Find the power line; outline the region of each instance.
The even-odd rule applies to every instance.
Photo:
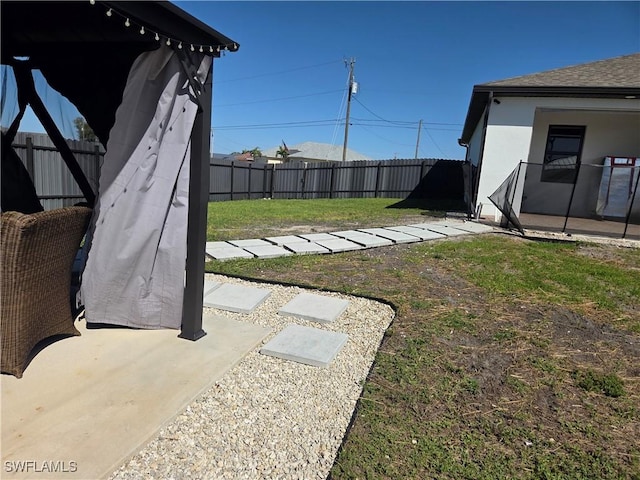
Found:
[[[376,117],[380,120],[388,123],[403,124],[417,124],[418,122],[397,121],[393,121],[385,119],[380,116],[371,110],[362,103],[359,99],[355,98],[356,101],[364,108],[370,113]]]
[[[336,138],[338,133],[338,129],[340,125],[340,120],[338,120],[342,118],[342,113],[346,106],[347,100],[348,91],[343,89],[343,93],[340,104],[337,117],[332,135],[331,140],[331,145],[335,144]],[[347,85],[348,83],[348,79],[352,73],[349,72],[347,79]]]
[[[403,143],[392,140],[391,140],[376,133],[372,131],[366,126],[359,125],[363,128],[362,129],[366,131],[370,134],[378,138],[387,142],[387,143],[396,145],[401,146],[411,146],[411,144]]]
[[[449,126],[463,126],[463,124],[452,123],[438,122],[422,122],[423,127],[426,125]],[[390,123],[399,124],[400,127],[405,128],[404,125],[407,125],[413,128],[420,123],[419,122],[413,121],[394,121]],[[368,119],[353,117],[351,117],[353,120],[365,122],[382,122],[389,123],[390,121],[382,119],[383,120],[373,119]],[[383,125],[386,126],[391,126],[389,125]]]
[[[325,95],[340,92],[342,92],[342,89],[337,89],[328,91],[302,95],[270,99],[258,100],[249,102],[245,102],[229,104],[214,104],[215,108],[220,107],[237,106],[254,104],[261,103],[266,103],[294,99],[317,96]]]
[[[448,157],[442,150],[437,143],[433,137],[430,133],[428,129],[425,129],[425,131],[439,152],[442,154],[443,158],[447,159]]]
[[[342,60],[334,60],[331,61],[313,65],[300,67],[274,72],[263,73],[245,77],[238,77],[238,78],[220,81],[214,81],[214,85],[222,84],[223,83],[234,82],[242,80],[248,80],[256,78],[261,78],[267,76],[272,76],[284,74],[308,69],[315,68],[332,64],[337,63],[342,63]]]
[[[316,126],[333,126],[336,121],[340,119],[328,119],[326,120],[316,120],[310,121],[290,122],[277,123],[263,124],[250,124],[240,125],[218,126],[213,126],[214,130],[251,129],[273,128],[286,127],[294,127],[307,126],[311,127]]]
[[[212,127],[218,130],[249,129],[260,129],[295,126],[295,127],[306,126],[333,126],[337,124],[339,126],[344,126],[344,118],[338,118],[334,119],[289,122],[254,124],[232,125],[222,125]],[[389,128],[413,130],[416,126],[406,125],[407,126],[399,125],[375,124],[368,123],[376,120],[357,119],[353,119],[357,121],[350,122],[350,125],[357,126],[375,128]],[[422,129],[433,131],[459,131],[459,129],[437,128],[427,128],[423,125]]]

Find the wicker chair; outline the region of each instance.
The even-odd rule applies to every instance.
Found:
[[[41,341],[55,335],[81,335],[75,327],[71,312],[70,287],[73,262],[89,222],[91,209],[84,207],[67,207],[59,209],[27,214],[12,211],[1,213],[1,285],[0,289],[1,319],[1,371],[21,378],[35,346]]]

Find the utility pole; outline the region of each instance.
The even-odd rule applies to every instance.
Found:
[[[350,60],[348,65],[349,69],[349,83],[348,100],[347,104],[345,126],[344,141],[342,159],[343,163],[346,159],[346,155],[348,142],[348,136],[350,113],[350,108],[352,95],[354,87],[354,69],[355,59],[352,57]],[[345,59],[345,65],[347,62]]]
[[[417,138],[415,153],[415,157],[413,158],[417,159],[418,158],[418,154],[420,139],[421,132],[422,126],[422,119],[420,119],[419,124]]]

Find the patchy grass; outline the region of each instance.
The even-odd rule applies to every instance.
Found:
[[[619,397],[624,395],[624,382],[615,374],[604,374],[592,371],[593,370],[587,370],[585,371],[575,371],[573,376],[577,383],[577,385],[587,391],[599,393],[612,397]]]
[[[580,255],[581,243],[533,242],[505,242],[499,237],[487,237],[469,242],[457,242],[423,243],[415,249],[420,256],[430,256],[442,264],[441,268],[453,272],[463,269],[466,278],[475,285],[481,286],[496,298],[507,298],[514,302],[524,303],[534,296],[535,301],[553,304],[562,304],[582,314],[594,313],[597,317],[615,315],[606,319],[621,327],[640,333],[640,319],[636,308],[640,294],[640,270],[632,266],[640,264],[640,249],[617,249],[625,261],[606,260],[594,261],[594,257]]]
[[[396,318],[384,338],[358,404],[354,420],[332,469],[331,478],[342,479],[640,479],[640,357],[640,251],[614,247],[530,241],[507,235],[483,235],[329,255],[297,256],[267,260],[208,262],[207,271],[313,287],[384,299],[396,306]]]

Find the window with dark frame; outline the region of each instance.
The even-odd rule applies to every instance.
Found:
[[[544,161],[541,176],[541,181],[545,182],[568,183],[574,183],[579,165],[586,126],[550,125],[547,140],[544,157]]]

